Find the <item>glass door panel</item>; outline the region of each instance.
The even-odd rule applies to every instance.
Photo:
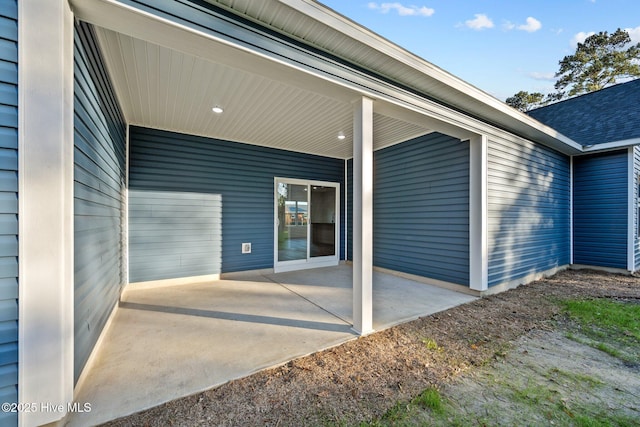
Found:
[[[309,216],[308,203],[308,185],[302,185],[279,182],[277,186],[277,194],[278,216],[277,220],[278,232],[278,255],[277,260],[280,262],[284,261],[303,260],[307,259],[308,255],[308,220]]]
[[[310,257],[334,256],[336,252],[336,187],[331,187],[319,186],[311,185],[311,200],[310,219],[311,223],[310,230]]]

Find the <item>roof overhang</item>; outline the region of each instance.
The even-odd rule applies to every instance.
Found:
[[[584,146],[583,154],[589,154],[601,152],[618,150],[640,145],[640,138],[633,138],[631,139],[623,140],[591,145]]]
[[[360,52],[358,57],[349,59],[357,62],[359,58],[365,58],[368,62],[365,66],[372,67],[409,87],[434,98],[453,108],[471,115],[497,127],[527,138],[544,143],[563,152],[574,153],[582,150],[582,146],[564,135],[511,107],[496,98],[367,29],[329,9],[314,0],[276,0],[299,12],[298,19],[312,19],[322,23],[352,42],[366,45],[369,51],[365,54]],[[346,56],[344,52],[346,41],[336,37],[336,41],[329,47],[325,41],[324,47],[337,55]],[[299,20],[297,25],[285,29],[294,34],[307,25],[300,25]],[[247,0],[223,0],[230,3],[247,3]],[[292,23],[293,18],[286,21]]]
[[[100,27],[97,31],[106,62],[127,120],[131,124],[342,158],[351,158],[352,102],[362,96],[375,99],[374,142],[376,150],[435,130],[463,139],[486,133],[509,133],[544,144],[567,154],[578,154],[583,148],[559,133],[474,87],[391,43],[316,2],[308,0],[217,1],[242,19],[216,14],[199,5],[175,2],[168,10],[159,10],[122,0],[71,0],[77,18]],[[226,113],[216,117],[210,112],[213,104],[224,105]],[[340,131],[348,138],[337,140]]]

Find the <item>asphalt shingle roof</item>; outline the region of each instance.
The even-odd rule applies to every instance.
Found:
[[[551,127],[580,144],[585,146],[625,140],[635,138],[640,138],[640,78],[632,81],[620,84],[563,101],[530,111],[528,114],[537,120]]]

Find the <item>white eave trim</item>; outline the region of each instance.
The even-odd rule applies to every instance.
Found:
[[[472,98],[508,117],[547,136],[559,141],[567,146],[567,154],[575,154],[582,151],[582,146],[571,139],[561,134],[554,129],[511,107],[489,94],[399,46],[381,36],[354,22],[314,0],[276,0],[281,3],[310,17],[350,38],[360,41],[381,53],[403,64],[412,68],[458,92],[462,96]]]
[[[640,138],[632,138],[634,139],[629,139],[610,142],[600,144],[596,144],[591,146],[585,146],[583,149],[583,153],[587,154],[589,153],[609,151],[615,150],[623,148],[628,148],[636,145],[640,145]]]

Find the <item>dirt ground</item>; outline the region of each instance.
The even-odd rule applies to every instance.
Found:
[[[165,426],[169,425],[192,426],[196,425],[247,426],[353,425],[377,419],[399,402],[408,401],[428,387],[444,389],[493,362],[503,360],[506,353],[514,351],[525,355],[531,351],[521,349],[522,340],[531,340],[540,334],[551,334],[546,339],[563,345],[562,338],[553,333],[562,317],[558,299],[571,298],[604,297],[626,300],[640,300],[640,278],[581,270],[564,272],[543,280],[382,331],[288,363],[189,397],[179,399],[137,414],[111,422],[109,426]]]
[[[568,338],[561,331],[546,331],[534,330],[519,338],[506,356],[485,367],[462,375],[444,387],[441,392],[446,405],[444,416],[428,411],[424,411],[411,419],[418,419],[422,425],[485,425],[496,426],[535,425],[618,425],[640,425],[640,370],[638,366],[632,366],[604,352]]]

